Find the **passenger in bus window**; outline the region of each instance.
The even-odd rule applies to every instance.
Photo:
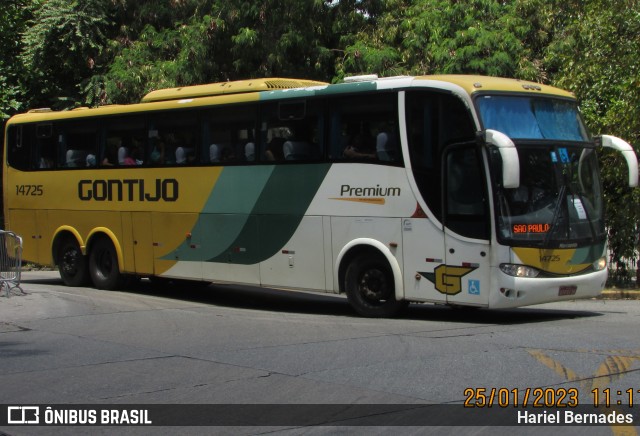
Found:
[[[176,155],[176,164],[183,165],[193,163],[195,159],[194,150],[193,148],[185,147],[180,146],[176,148],[175,157]]]
[[[211,144],[209,148],[209,159],[210,163],[229,162],[236,161],[237,159],[234,152],[230,147],[225,145]]]
[[[271,161],[279,161],[284,160],[283,146],[285,142],[285,138],[279,137],[274,137],[269,142],[265,151],[265,156],[266,160]]]
[[[39,166],[40,169],[48,169],[53,168],[53,160],[49,158],[45,157],[41,157],[40,159]]]
[[[118,148],[117,157],[117,161],[118,165],[125,165],[125,161],[129,156],[129,148],[124,145],[121,138],[114,138],[114,139],[117,144],[117,150]]]
[[[134,140],[131,143],[131,147],[121,146],[118,151],[118,161],[120,165],[129,166],[142,165],[143,161],[140,159],[141,155],[139,144]]]
[[[153,165],[161,165],[165,164],[165,145],[164,140],[158,139],[155,144],[152,151],[150,156],[150,160]]]
[[[252,142],[250,142],[245,145],[245,157],[246,161],[254,161],[255,159],[255,144]]]
[[[381,131],[376,137],[376,153],[378,160],[388,162],[392,162],[397,160],[397,151],[396,136],[392,133]]]
[[[209,147],[209,162],[212,163],[216,163],[221,161],[222,157],[222,147],[217,144],[211,144]]]
[[[121,139],[117,137],[108,137],[106,140],[106,145],[103,157],[100,163],[101,166],[114,166],[118,161],[118,151],[120,147],[121,143]]]
[[[293,136],[292,130],[286,126],[281,126],[279,127],[274,127],[270,128],[268,134],[269,138],[264,152],[264,156],[267,161],[281,161],[285,159],[283,148],[284,143]]]
[[[86,156],[86,166],[89,167],[95,167],[96,165],[96,158],[95,154],[91,154],[91,153]]]
[[[371,141],[366,135],[361,132],[358,132],[351,137],[343,153],[345,157],[355,159],[376,159],[376,151]]]

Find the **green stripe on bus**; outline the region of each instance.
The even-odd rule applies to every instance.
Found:
[[[282,248],[293,235],[331,166],[329,163],[316,165],[259,165],[248,167],[227,167],[223,171],[200,215],[196,224],[191,231],[191,238],[162,258],[168,260],[221,262],[240,264],[252,264],[260,262],[270,257]],[[198,250],[188,249],[192,245],[198,245]]]
[[[605,250],[605,242],[576,249],[574,254],[569,262],[570,265],[575,265],[590,264],[601,258],[604,254]]]
[[[242,231],[254,207],[274,170],[275,166],[239,166],[224,168],[199,216],[198,220],[192,230],[190,240],[184,242],[172,252],[162,258],[166,260],[200,261],[204,259],[212,258],[224,253]],[[188,249],[191,244],[196,244],[201,247],[196,251]]]
[[[292,236],[299,225],[305,213],[316,194],[331,166],[330,164],[319,164],[315,165],[282,165],[276,166],[244,227],[236,239],[226,249],[223,253],[206,260],[212,262],[225,262],[248,265],[258,263],[267,259],[277,253]]]

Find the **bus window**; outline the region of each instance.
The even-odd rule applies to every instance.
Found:
[[[128,119],[120,118],[112,119],[108,124],[105,143],[105,148],[100,161],[102,166],[130,166],[141,165],[144,161],[145,156],[146,134],[145,124],[142,117],[133,117]]]
[[[31,138],[33,135],[33,126],[29,125],[19,125],[17,126],[10,126],[8,133],[8,159],[11,167],[21,170],[27,170],[31,168],[32,164]]]
[[[441,201],[442,197],[441,170],[441,158],[444,147],[453,143],[473,140],[475,131],[471,117],[468,110],[461,100],[451,95],[440,92],[422,91],[408,91],[406,95],[406,113],[408,142],[413,174],[418,188],[427,205],[434,215],[440,217],[442,209]]]
[[[393,93],[388,94],[366,95],[359,97],[339,98],[331,102],[331,143],[330,158],[335,159],[350,159],[388,163],[400,164],[402,160],[399,137],[397,106],[397,94]]]
[[[94,121],[79,121],[77,122],[60,124],[58,126],[57,138],[59,146],[59,163],[60,167],[71,168],[83,168],[96,166],[97,146],[98,146],[97,123]]]
[[[446,168],[446,210],[445,225],[461,235],[478,239],[486,239],[490,238],[484,172],[482,168],[482,161],[478,151],[474,145],[461,147],[455,147],[447,152],[445,160]]]
[[[203,156],[203,161],[211,163],[253,161],[255,160],[255,142],[256,110],[255,106],[232,106],[215,110],[210,113],[208,122],[205,126],[205,132]]]
[[[56,137],[55,126],[51,123],[44,124],[36,124],[36,135],[35,148],[37,168],[42,169],[51,169],[56,167]]]
[[[151,143],[149,158],[151,165],[169,165],[173,164],[182,165],[188,165],[198,163],[198,152],[200,148],[199,144],[200,140],[198,115],[191,112],[173,112],[166,114],[157,114],[150,119],[150,123],[148,135]]]
[[[302,161],[317,160],[321,158],[323,153],[322,146],[322,121],[319,115],[318,105],[305,101],[287,101],[276,103],[264,104],[261,109],[261,141],[262,159],[268,161]]]

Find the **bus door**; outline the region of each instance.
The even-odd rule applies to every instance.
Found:
[[[444,244],[445,263],[435,275],[436,287],[440,292],[446,293],[447,303],[458,304],[487,305],[490,283],[490,211],[486,185],[486,172],[481,148],[475,143],[449,145],[443,152],[443,221],[445,227]]]

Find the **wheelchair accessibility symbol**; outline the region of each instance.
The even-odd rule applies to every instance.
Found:
[[[472,295],[480,295],[480,281],[478,280],[468,280],[468,293]]]

